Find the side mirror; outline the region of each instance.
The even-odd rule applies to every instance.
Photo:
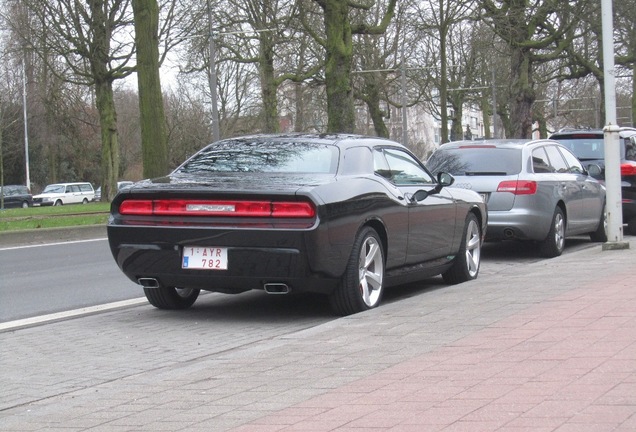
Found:
[[[437,194],[445,187],[450,186],[454,183],[455,179],[451,174],[444,172],[439,172],[437,176],[437,184],[434,188],[429,191],[423,190],[419,190],[413,194],[411,201],[414,202],[418,202],[422,201],[431,195]]]
[[[587,167],[587,171],[590,176],[597,178],[601,177],[602,173],[602,170],[598,164],[589,164]]]
[[[442,187],[445,187],[450,186],[454,183],[455,179],[450,173],[443,172],[439,172],[437,176],[438,185]]]

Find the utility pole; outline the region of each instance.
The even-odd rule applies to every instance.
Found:
[[[629,249],[629,242],[623,242],[622,199],[621,190],[620,155],[619,128],[616,119],[616,104],[615,81],[614,52],[613,19],[612,0],[601,0],[603,48],[603,53],[605,92],[606,124],[604,129],[605,159],[606,210],[607,214],[607,233],[608,241],[603,245],[602,250]]]

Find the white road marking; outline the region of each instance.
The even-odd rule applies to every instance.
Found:
[[[104,241],[108,238],[97,238],[95,239],[80,240],[70,241],[64,241],[52,243],[47,243],[27,245],[17,246],[12,247],[0,248],[0,251],[22,249],[39,247],[48,246],[53,246],[70,244],[81,243],[91,242],[98,241]]]
[[[0,323],[0,331],[12,330],[18,328],[27,327],[44,323],[97,313],[124,307],[133,306],[144,303],[148,300],[144,297],[140,298],[115,302],[72,310],[34,317],[11,321],[4,323]]]

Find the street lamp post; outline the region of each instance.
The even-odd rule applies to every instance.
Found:
[[[27,103],[26,88],[27,90],[26,81],[26,72],[25,59],[23,56],[22,62],[23,100],[24,133],[25,159],[25,174],[26,178],[25,180],[27,188],[31,189],[30,180],[29,157],[28,127]],[[24,55],[26,58],[26,50]]]
[[[604,129],[605,155],[605,176],[607,223],[607,233],[608,241],[603,245],[602,250],[629,249],[629,242],[623,242],[622,222],[622,205],[621,186],[619,129],[616,119],[616,104],[615,81],[614,54],[613,20],[612,0],[601,0],[604,74],[605,90],[606,124]]]

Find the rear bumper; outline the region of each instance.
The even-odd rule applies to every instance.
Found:
[[[508,211],[488,211],[488,222],[486,234],[486,240],[520,239],[521,240],[543,240],[549,232],[552,218],[540,213],[531,211],[526,209],[522,210],[514,210]]]
[[[107,229],[111,251],[117,264],[127,277],[137,283],[140,278],[154,278],[162,286],[190,288],[227,293],[238,293],[254,289],[262,289],[265,284],[286,284],[295,292],[308,292],[329,293],[336,287],[347,261],[340,256],[337,248],[331,248],[318,230],[304,231],[228,230],[197,228],[141,227],[109,225]],[[194,270],[181,268],[183,248],[187,245],[228,247],[228,270]]]

